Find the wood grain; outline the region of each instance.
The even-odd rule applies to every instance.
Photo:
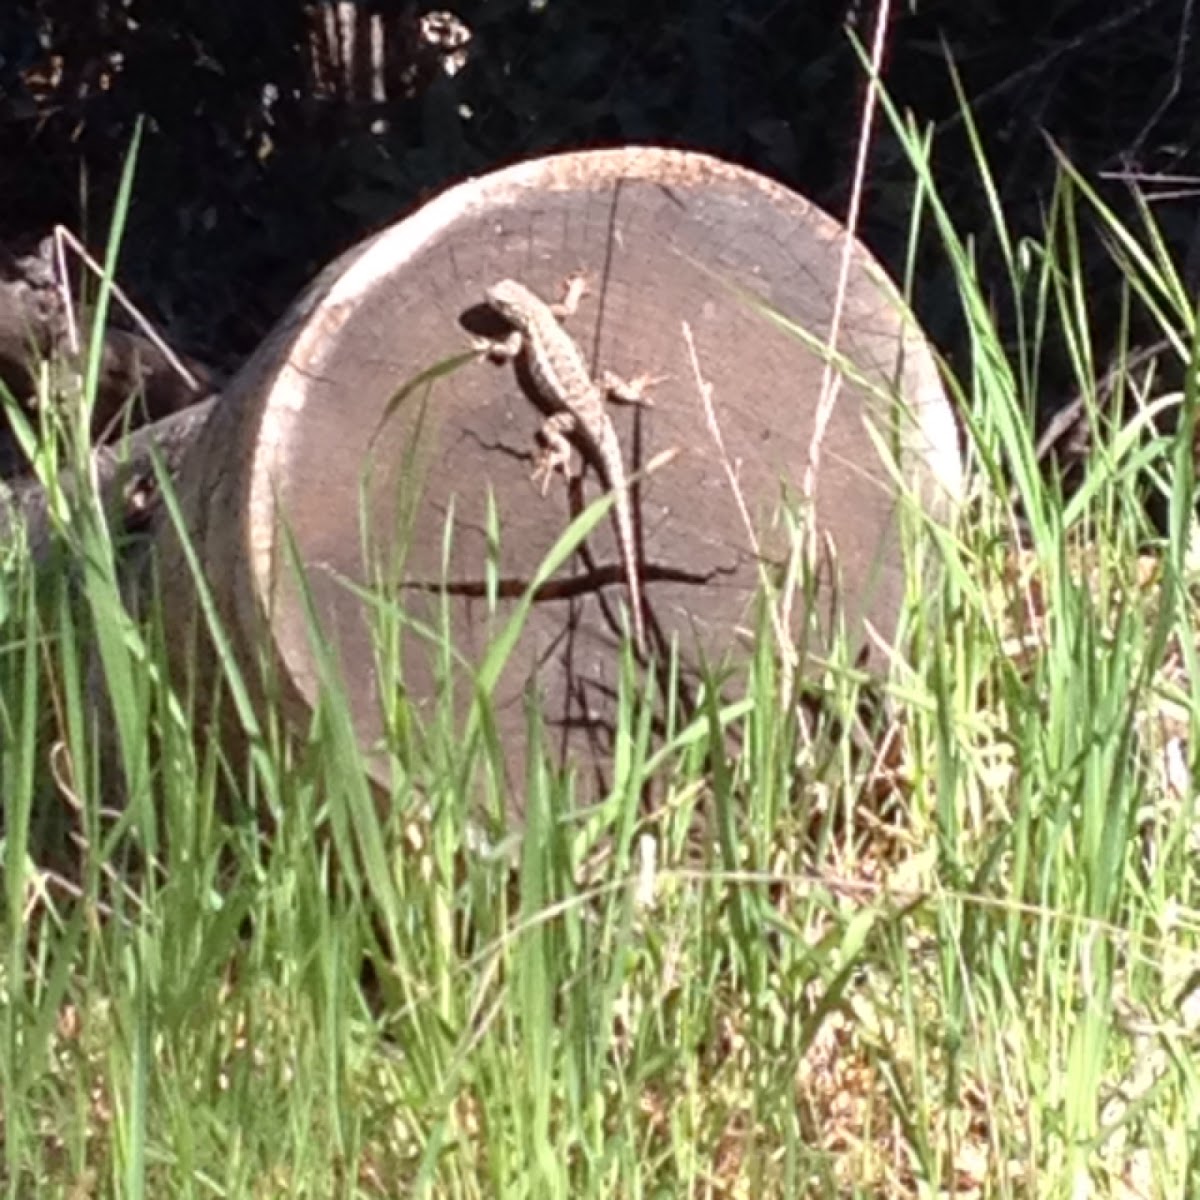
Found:
[[[305,565],[305,586],[340,654],[362,743],[370,748],[382,734],[381,697],[402,686],[417,716],[431,720],[446,691],[438,654],[410,627],[399,677],[377,670],[369,619],[354,586],[387,577],[408,618],[437,628],[444,617],[465,660],[454,681],[460,720],[471,698],[470,673],[573,514],[571,489],[558,487],[543,501],[528,481],[539,414],[510,368],[472,360],[406,393],[405,386],[464,352],[485,318],[478,307],[488,284],[512,276],[551,298],[568,272],[586,270],[593,288],[569,326],[598,369],[663,374],[651,408],[614,410],[627,462],[635,474],[659,451],[679,451],[670,465],[639,481],[633,497],[652,645],[678,645],[685,682],[695,683],[700,662],[745,664],[757,620],[752,607],[763,569],[778,577],[791,545],[778,508],[801,486],[825,364],[822,355],[771,311],[820,341],[829,331],[845,232],[802,198],[758,175],[699,154],[651,148],[574,153],[527,163],[459,185],[344,256],[318,278],[231,387],[183,469],[181,487],[219,608],[249,663],[267,646],[295,721],[303,726],[319,690],[302,590],[289,563],[293,545]],[[930,508],[946,513],[961,486],[956,431],[929,349],[869,254],[856,244],[838,350],[849,363],[824,444],[817,494],[818,524],[836,550],[841,596],[853,636],[865,646],[865,621],[887,638],[894,630],[902,583],[895,493],[868,428],[899,449],[903,472]],[[503,800],[513,816],[522,810],[528,694],[532,688],[549,730],[552,759],[582,767],[583,795],[604,793],[611,770],[623,576],[607,520],[538,599],[493,697],[504,756]],[[706,426],[682,330],[687,322],[756,536],[747,533],[721,456]],[[601,494],[596,479],[586,478],[575,504]],[[170,565],[173,541],[168,535],[166,580],[187,579]]]

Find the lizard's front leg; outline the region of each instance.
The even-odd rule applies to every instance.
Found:
[[[497,363],[508,363],[520,354],[524,341],[523,336],[519,330],[514,330],[502,338],[492,338],[477,336],[471,339],[475,351]]]
[[[565,477],[570,478],[571,444],[568,436],[575,426],[576,419],[573,413],[563,411],[550,416],[543,424],[539,432],[539,437],[542,443],[536,456],[532,480],[539,485],[542,496],[547,494],[551,478],[556,471],[561,471]]]

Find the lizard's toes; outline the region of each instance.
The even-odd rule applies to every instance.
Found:
[[[632,379],[626,380],[610,371],[605,371],[602,382],[607,393],[613,398],[621,402],[641,405],[647,407],[654,407],[653,398],[646,394],[649,389],[666,380],[670,376],[652,374],[648,372],[640,373]]]
[[[565,478],[569,476],[570,461],[569,454],[563,454],[552,447],[542,450],[537,456],[532,478],[535,483],[540,485],[541,494],[545,496],[549,489],[552,478],[556,473],[561,473]]]

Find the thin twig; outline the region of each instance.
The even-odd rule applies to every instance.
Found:
[[[1160,119],[1177,97],[1181,89],[1182,75],[1191,37],[1193,0],[1185,0],[1180,19],[1179,41],[1177,46],[1173,74],[1165,95],[1147,120],[1128,151],[1128,158],[1135,159],[1146,139]]]
[[[1026,79],[1042,72],[1059,59],[1078,50],[1083,49],[1137,21],[1142,15],[1160,4],[1164,0],[1143,0],[1143,2],[1127,9],[1054,47],[1022,69],[1006,77],[972,99],[969,112],[974,116],[985,105]],[[966,120],[966,111],[958,111],[941,123],[936,130],[940,136]]]
[[[738,471],[727,450],[712,398],[712,384],[703,376],[690,323],[683,321],[682,330],[692,368],[697,391],[718,456],[728,478],[735,503],[761,570],[763,559],[760,544],[738,475]],[[770,610],[775,633],[785,662],[786,674],[784,689],[785,703],[791,694],[791,683],[796,667],[796,652],[786,634],[786,625],[772,604]]]
[[[794,541],[787,568],[782,595],[784,627],[791,628],[793,600],[799,591],[801,564],[816,564],[815,528],[816,494],[822,447],[838,398],[842,377],[834,365],[851,269],[857,244],[856,235],[861,209],[873,120],[880,86],[885,39],[890,12],[890,0],[882,0],[877,13],[871,52],[871,70],[860,127],[852,188],[846,222],[837,286],[824,359],[821,388],[801,491],[806,527]]]
[[[191,389],[199,391],[201,386],[200,382],[161,337],[150,322],[133,303],[115,281],[111,281],[110,285],[113,296],[126,310],[134,322],[147,338],[163,355],[165,359]],[[92,257],[77,237],[64,226],[58,225],[53,229],[57,245],[59,238],[69,243],[81,259],[98,277],[103,278],[105,273],[103,266]],[[67,308],[72,352],[79,353],[78,339],[69,302]],[[66,287],[65,267],[59,254],[60,286]]]
[[[66,265],[64,227],[56,224],[53,231],[53,241],[55,264],[55,269],[60,300],[67,324],[67,333],[69,349],[73,356],[78,356],[80,348],[77,324],[75,319],[74,306],[70,291],[69,276]]]
[[[871,72],[864,104],[857,149],[853,183],[845,226],[845,232],[833,312],[827,342],[828,347],[823,370],[821,391],[802,489],[803,498],[811,505],[815,500],[816,480],[820,462],[821,449],[840,389],[841,374],[835,370],[834,362],[854,255],[874,116],[880,84],[884,43],[890,12],[890,0],[882,0],[877,16],[871,53]]]

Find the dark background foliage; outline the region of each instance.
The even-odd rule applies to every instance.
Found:
[[[865,81],[849,32],[869,43],[876,6],[847,0],[487,0],[450,8],[410,3],[305,3],[295,0],[7,0],[0,14],[0,245],[19,252],[62,221],[101,245],[120,164],[139,115],[147,121],[121,278],[178,347],[227,370],[254,346],[306,280],[337,253],[451,182],[519,158],[598,145],[655,142],[701,149],[758,169],[799,190],[837,216],[846,213]],[[1002,291],[1003,275],[949,65],[952,61],[979,126],[1006,212],[1015,231],[1037,233],[1054,179],[1051,139],[1093,180],[1110,173],[1200,176],[1200,52],[1192,0],[901,0],[887,32],[886,84],[897,103],[934,131],[939,186],[960,229],[978,233],[981,274]],[[912,196],[911,172],[891,132],[881,123],[871,162],[861,236],[896,273],[902,269]],[[916,296],[920,315],[942,348],[954,358],[963,342],[949,273],[931,248],[921,260]],[[1174,186],[1154,208],[1182,262],[1194,250],[1199,202]],[[1087,250],[1100,343],[1114,318],[1114,272],[1097,238]],[[1129,212],[1128,183],[1104,183],[1110,197]]]

